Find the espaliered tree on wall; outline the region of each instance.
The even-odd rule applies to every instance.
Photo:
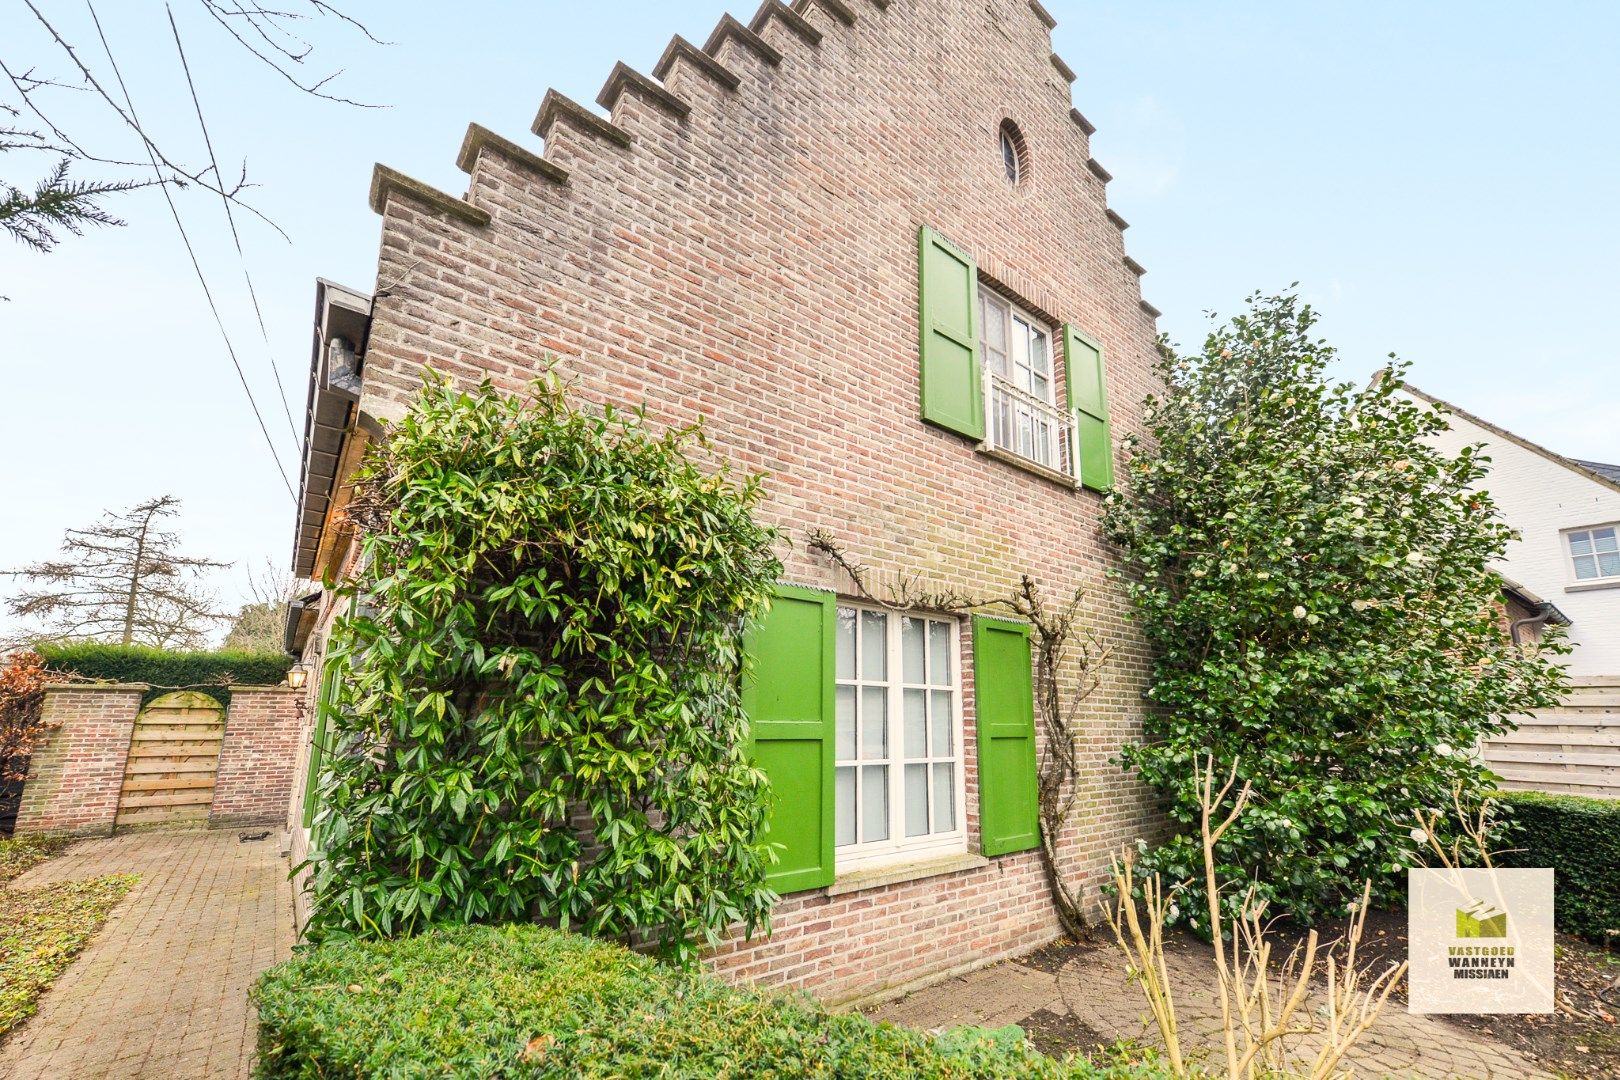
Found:
[[[1478,485],[1488,468],[1476,447],[1449,458],[1425,440],[1443,429],[1444,419],[1400,393],[1400,364],[1366,388],[1331,384],[1324,373],[1335,352],[1311,335],[1316,316],[1294,296],[1250,297],[1251,310],[1210,333],[1200,353],[1181,355],[1165,346],[1159,366],[1166,394],[1147,400],[1148,441],[1130,441],[1125,482],[1108,499],[1106,530],[1124,551],[1129,592],[1142,628],[1156,650],[1146,742],[1123,753],[1186,827],[1198,821],[1198,761],[1211,753],[1217,775],[1235,766],[1253,798],[1220,845],[1220,881],[1254,880],[1259,898],[1306,920],[1343,913],[1369,879],[1376,897],[1391,898],[1403,883],[1398,871],[1423,861],[1411,822],[1414,809],[1451,807],[1454,789],[1467,809],[1478,809],[1492,785],[1472,749],[1480,738],[1509,726],[1513,715],[1556,703],[1563,689],[1556,636],[1534,653],[1512,646],[1500,622],[1500,580],[1487,570],[1512,535]],[[1197,838],[1186,833],[1143,855],[1141,867],[1191,888],[1178,911],[1207,934]]]
[[[752,520],[760,479],[697,466],[692,457],[707,446],[697,428],[650,433],[639,414],[575,411],[556,382],[545,380],[523,398],[503,397],[487,384],[467,393],[433,381],[360,473],[350,514],[364,530],[362,569],[344,587],[356,606],[338,625],[328,651],[327,759],[320,767],[311,933],[316,937],[406,935],[430,922],[540,921],[608,937],[651,939],[669,958],[689,960],[728,925],[766,926],[774,894],[766,885],[766,778],[748,761],[748,723],[738,698],[741,631],[764,611],[781,566],[772,553],[773,533]]]

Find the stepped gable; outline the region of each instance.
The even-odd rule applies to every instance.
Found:
[[[882,19],[891,7],[891,0],[798,0],[790,6],[779,0],[765,0],[746,24],[729,14],[723,15],[701,49],[676,33],[648,77],[619,61],[595,100],[609,115],[602,115],[552,89],[544,97],[531,130],[545,141],[539,155],[479,124],[470,124],[455,163],[472,178],[465,198],[456,197],[379,163],[375,168],[370,191],[371,209],[384,215],[390,201],[399,200],[472,229],[490,228],[499,210],[481,204],[482,162],[491,157],[551,187],[565,188],[581,156],[601,161],[620,153],[655,152],[636,148],[636,133],[618,115],[635,111],[638,124],[656,123],[640,106],[649,106],[677,125],[690,121],[696,102],[712,104],[713,95],[776,90],[742,74],[758,67],[779,70],[788,81],[800,65],[812,64],[831,34],[860,35],[864,21]],[[1124,220],[1107,208],[1103,188],[1113,176],[1089,155],[1089,141],[1096,128],[1067,101],[1067,116],[1079,130],[1084,164],[1098,182],[1098,202],[1121,232]],[[1050,33],[1057,23],[1037,0],[1027,0],[1028,14]],[[1077,75],[1055,52],[1046,57],[1066,85],[1076,81]],[[1145,272],[1120,249],[1120,259],[1133,278]],[[568,164],[557,161],[554,146],[567,143]],[[1160,313],[1143,299],[1140,309],[1155,319]],[[692,92],[686,97],[670,86],[672,80]],[[913,6],[928,0],[899,0]]]

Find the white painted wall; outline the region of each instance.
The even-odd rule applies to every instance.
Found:
[[[1558,608],[1573,621],[1568,634],[1577,647],[1567,661],[1572,676],[1620,675],[1620,586],[1570,589],[1576,584],[1563,535],[1565,530],[1620,522],[1620,492],[1454,414],[1448,416],[1450,430],[1436,441],[1440,449],[1452,455],[1471,443],[1485,443],[1492,470],[1481,486],[1489,492],[1504,518],[1522,537],[1509,545],[1505,559],[1495,569]]]

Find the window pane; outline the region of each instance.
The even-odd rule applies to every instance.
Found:
[[[1574,558],[1574,565],[1577,579],[1584,580],[1596,578],[1598,574],[1594,555],[1582,555]]]
[[[987,348],[986,355],[990,368],[994,373],[1003,377],[1008,377],[1008,364],[1006,354],[999,349]]]
[[[943,690],[930,691],[932,720],[932,755],[938,757],[953,756],[954,723],[954,711],[951,691]]]
[[[912,617],[905,617],[902,621],[902,648],[904,681],[909,684],[920,684],[925,682],[924,667],[926,624],[924,620]]]
[[[925,695],[927,691],[908,689],[904,691],[904,750],[906,758],[920,758],[928,756],[926,732]]]
[[[860,679],[874,681],[887,679],[887,616],[881,612],[862,610],[860,614]]]
[[[1592,550],[1591,534],[1586,532],[1570,534],[1570,548],[1573,555],[1591,554]]]
[[[1600,576],[1607,577],[1620,576],[1620,553],[1610,552],[1602,552],[1597,557]]]
[[[1009,351],[1011,361],[1015,368],[1026,368],[1030,365],[1029,346],[1029,325],[1021,318],[1014,316],[1012,320],[1012,326]]]
[[[838,686],[837,691],[836,752],[837,760],[852,760],[856,755],[855,688],[850,686]]]
[[[928,765],[906,765],[904,772],[905,778],[905,836],[910,837],[928,834]]]
[[[860,794],[861,842],[866,842],[887,839],[889,835],[888,766],[866,766],[861,769],[861,783]]]
[[[1051,444],[1049,423],[1043,418],[1037,417],[1034,422],[1034,436],[1033,457],[1038,464],[1051,465],[1050,448]]]
[[[954,799],[955,791],[954,766],[950,764],[938,764],[933,766],[935,825],[935,832],[949,832],[956,829]]]
[[[837,847],[856,843],[856,797],[855,768],[850,766],[836,768],[836,781],[835,831]]]
[[[1045,374],[1034,374],[1031,379],[1030,392],[1036,397],[1043,401],[1050,402],[1050,384]]]
[[[1620,550],[1617,546],[1616,530],[1612,528],[1607,528],[1592,531],[1592,536],[1596,552],[1600,553]]]
[[[863,687],[861,691],[860,710],[860,757],[864,759],[879,759],[888,757],[887,738],[888,725],[886,712],[887,690],[882,687]]]
[[[837,611],[837,659],[836,678],[843,680],[853,679],[855,675],[855,637],[856,613],[854,609],[839,607]]]
[[[1009,449],[1013,447],[1011,400],[1005,392],[995,393],[995,445]]]
[[[1049,372],[1049,352],[1047,334],[1037,330],[1033,332],[1030,352],[1031,358],[1031,367],[1036,373],[1044,375]]]
[[[950,654],[950,636],[949,627],[946,623],[938,621],[929,621],[929,644],[930,648],[929,669],[929,682],[938,685],[952,683],[952,666]]]
[[[1032,430],[1031,417],[1026,411],[1020,410],[1017,419],[1017,448],[1019,453],[1026,457],[1031,456],[1031,444]]]
[[[983,303],[984,324],[982,330],[983,339],[988,348],[995,349],[1004,353],[1006,348],[1006,310],[998,301],[986,294]]]

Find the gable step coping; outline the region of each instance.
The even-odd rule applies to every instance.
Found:
[[[568,171],[508,139],[477,123],[470,123],[456,160],[458,168],[469,174],[473,172],[480,154],[486,151],[497,153],[511,163],[532,172],[548,181],[563,184],[568,182]]]
[[[1071,108],[1069,113],[1070,117],[1082,130],[1088,137],[1095,134],[1097,128],[1076,108]]]
[[[740,85],[740,77],[708,54],[694,46],[678,33],[672,39],[653,69],[654,77],[667,81],[668,74],[678,59],[686,60],[729,90],[736,91]]]
[[[1089,171],[1090,171],[1105,184],[1111,181],[1113,177],[1095,158],[1088,158],[1086,165]]]
[[[728,13],[723,15],[703,47],[703,52],[716,57],[726,40],[734,39],[741,45],[751,50],[770,66],[778,66],[784,56],[752,30],[745,26],[733,16]]]
[[[610,121],[553,89],[548,89],[532,126],[532,132],[544,139],[556,121],[562,118],[570,121],[586,131],[628,148],[632,141],[631,136]]]
[[[803,14],[814,6],[819,6],[847,26],[853,26],[856,21],[855,13],[841,0],[795,0],[794,9]]]
[[[1076,73],[1062,59],[1055,51],[1050,56],[1050,60],[1052,64],[1066,81],[1071,84],[1075,82],[1077,77]]]
[[[1054,30],[1058,22],[1038,0],[1028,0],[1028,5],[1048,31]]]
[[[621,61],[616,64],[596,98],[598,104],[611,111],[620,96],[627,90],[634,91],[678,118],[685,119],[691,111],[691,105],[671,92],[660,83],[636,71]]]
[[[1139,277],[1143,276],[1147,272],[1145,267],[1131,257],[1127,255],[1123,257],[1123,263],[1130,272]]]
[[[426,207],[437,210],[453,218],[475,226],[487,226],[491,220],[490,214],[463,199],[457,198],[378,162],[374,169],[369,195],[370,209],[379,214],[384,214],[389,197],[400,196],[413,200]]]
[[[1105,211],[1105,215],[1109,221],[1113,223],[1119,231],[1123,231],[1129,228],[1129,223],[1116,211],[1110,208]]]
[[[819,46],[822,39],[822,33],[799,13],[780,0],[765,0],[748,24],[757,33],[763,33],[765,27],[772,18],[779,20],[793,32],[812,46]]]
[[[1156,319],[1162,316],[1162,312],[1144,299],[1139,301],[1139,308],[1152,317]]]

